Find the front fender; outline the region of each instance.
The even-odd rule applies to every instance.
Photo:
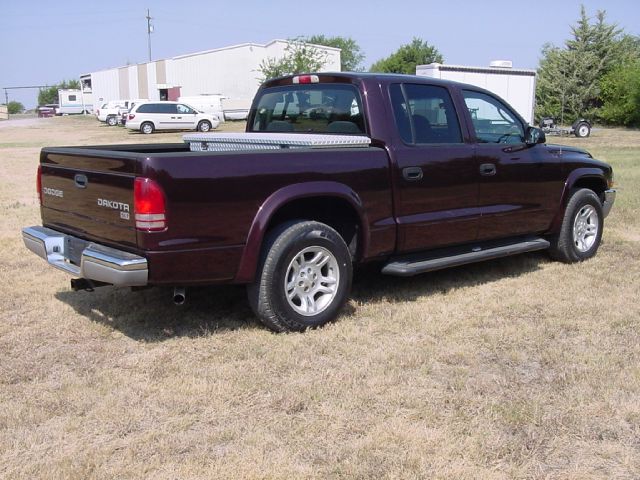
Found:
[[[567,203],[569,194],[579,180],[587,178],[600,180],[606,189],[607,181],[605,175],[602,169],[595,167],[582,167],[571,171],[566,180],[563,189],[559,204],[558,204],[556,216],[554,218],[550,231],[552,233],[558,232],[561,226],[564,215],[565,207]]]
[[[369,227],[363,204],[359,196],[347,185],[337,182],[325,182],[319,181],[294,184],[281,188],[270,195],[258,209],[250,228],[246,243],[243,250],[239,267],[234,282],[239,283],[251,283],[254,279],[264,237],[271,220],[278,210],[294,200],[316,197],[339,198],[347,201],[354,209],[359,217],[362,236],[362,245],[363,252],[367,252],[369,243]]]

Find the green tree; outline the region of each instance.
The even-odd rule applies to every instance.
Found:
[[[365,57],[356,41],[349,37],[343,37],[339,36],[333,37],[327,37],[321,34],[303,38],[304,41],[311,44],[322,45],[341,49],[341,71],[363,71],[361,64]]]
[[[15,101],[10,101],[7,106],[8,112],[8,113],[12,115],[22,113],[25,109],[23,104],[19,102]]]
[[[583,5],[577,23],[571,27],[571,36],[562,48],[547,44],[543,46],[538,72],[536,95],[537,112],[539,116],[553,116],[566,122],[574,120],[579,117],[599,118],[599,112],[603,104],[601,93],[601,81],[612,69],[637,57],[639,51],[637,38],[627,35],[615,24],[606,23],[606,11],[598,11],[593,21],[587,14]]]
[[[413,38],[412,42],[402,46],[395,52],[388,57],[375,62],[370,69],[371,72],[415,74],[417,65],[433,63],[435,62],[440,63],[444,61],[442,56],[435,46],[429,46],[428,42],[418,38]]]
[[[59,103],[58,92],[59,89],[80,89],[80,82],[77,80],[64,80],[59,83],[41,90],[38,95],[38,105],[55,104]]]
[[[605,75],[601,82],[601,93],[604,104],[600,112],[603,120],[608,123],[625,125],[626,126],[640,126],[640,60],[636,60],[626,64],[618,66]]]
[[[327,62],[327,53],[309,44],[300,38],[288,40],[288,44],[285,48],[284,56],[279,59],[269,57],[263,60],[259,65],[258,70],[261,74],[260,81],[263,82],[268,79],[282,76],[321,70]]]

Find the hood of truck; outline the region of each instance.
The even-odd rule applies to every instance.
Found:
[[[593,158],[591,154],[587,151],[578,147],[562,145],[554,144],[547,144],[547,148],[550,153],[560,156],[565,154],[569,154],[583,156],[589,158]]]
[[[137,244],[133,206],[134,200],[135,163],[129,158],[121,158],[112,151],[108,157],[86,149],[78,149],[66,151],[62,148],[48,148],[42,150],[40,170],[41,179],[42,217],[45,226],[90,240],[108,244],[128,245],[134,248]]]

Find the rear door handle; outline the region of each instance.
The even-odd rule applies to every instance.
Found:
[[[402,173],[405,180],[410,181],[417,181],[423,179],[423,170],[419,167],[407,167],[402,169]]]
[[[496,167],[494,164],[490,163],[485,163],[487,164],[481,164],[480,167],[480,174],[484,176],[492,176],[496,174]]]

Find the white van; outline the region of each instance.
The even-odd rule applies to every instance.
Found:
[[[182,96],[178,98],[178,102],[185,103],[204,113],[211,114],[217,117],[220,122],[224,122],[224,116],[222,104],[222,100],[227,97],[220,94],[202,94],[204,95],[188,96]]]
[[[201,132],[207,132],[218,127],[219,123],[219,119],[216,115],[208,113],[203,113],[189,105],[180,102],[164,101],[156,102],[144,102],[137,104],[129,111],[125,125],[128,129],[137,130],[145,134],[150,134],[158,130],[197,130]]]

